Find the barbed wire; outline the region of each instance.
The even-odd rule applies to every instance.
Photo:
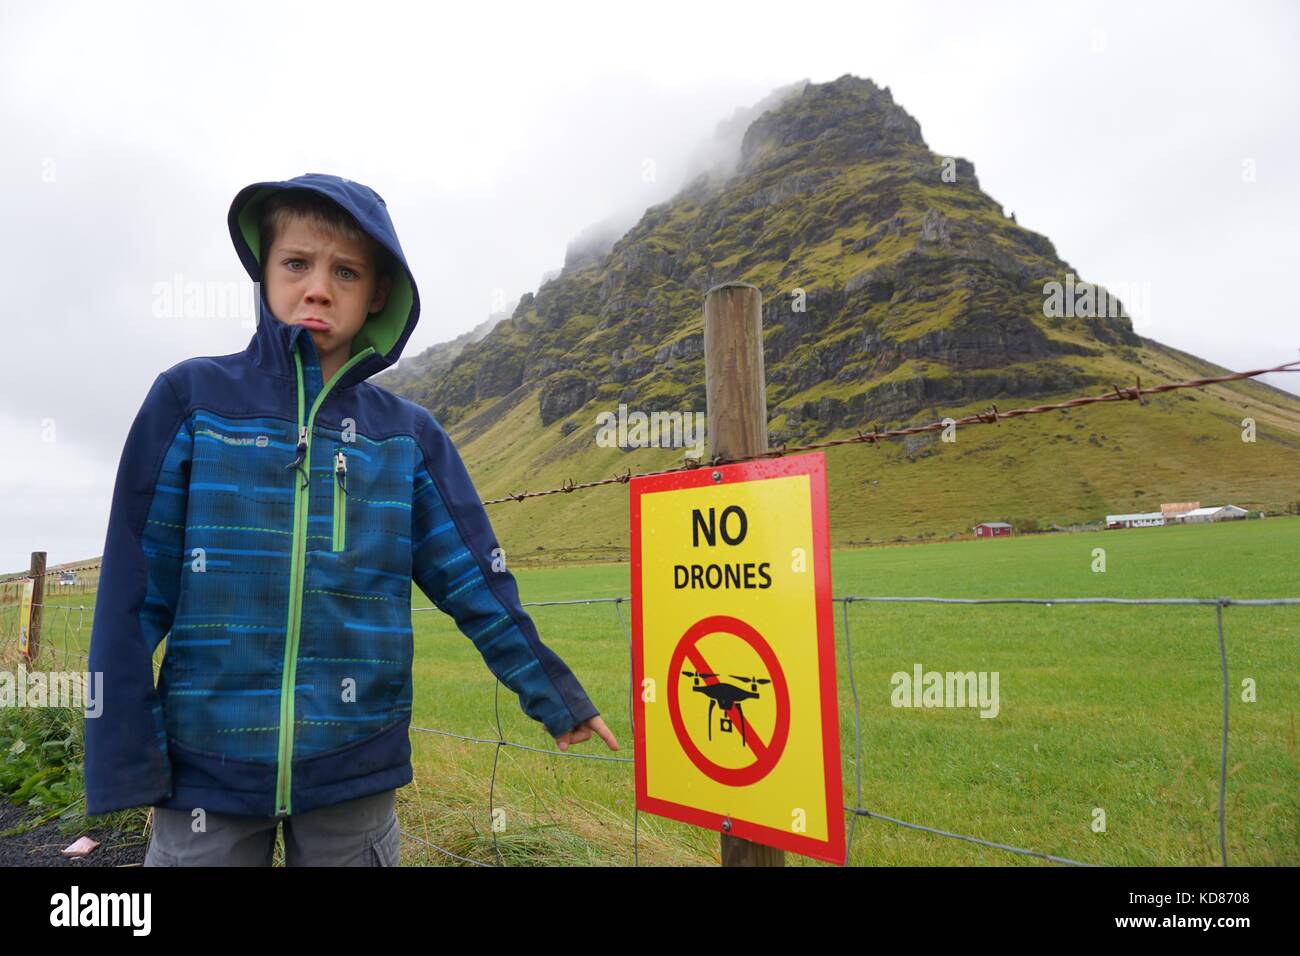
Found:
[[[51,577],[72,572],[83,572],[101,569],[101,562],[89,565],[66,565],[54,568],[47,568],[39,577]],[[0,586],[14,586],[21,585],[26,578],[34,578],[30,569],[22,571],[0,573]],[[90,582],[79,580],[64,586],[69,587],[82,587],[89,586]]]
[[[687,459],[682,466],[649,472],[633,473],[629,469],[622,475],[579,483],[566,478],[560,487],[539,491],[527,491],[481,501],[484,506],[586,489],[615,483],[626,484],[633,478],[675,473],[750,461],[776,458],[791,454],[851,444],[877,444],[883,440],[975,424],[994,424],[1002,420],[1101,403],[1135,400],[1144,405],[1143,396],[1252,378],[1271,373],[1300,372],[1300,359],[1273,367],[1144,387],[1139,376],[1133,387],[1122,387],[1114,383],[1110,392],[1052,403],[1000,411],[994,403],[984,412],[973,413],[958,419],[948,417],[920,425],[882,430],[873,427],[871,433],[858,430],[855,436],[791,446],[786,443],[762,453],[739,457],[715,456],[707,460]],[[99,570],[100,564],[49,569],[43,573],[47,577],[72,571]],[[0,585],[19,583],[29,572],[12,572],[0,578]]]
[[[842,808],[851,816],[846,857],[850,854],[857,818],[880,820],[908,829],[1063,864],[1089,867],[1093,864],[908,821],[873,811],[862,804],[860,701],[853,673],[849,605],[855,602],[960,604],[994,604],[1201,605],[1215,606],[1223,685],[1222,721],[1218,813],[1219,846],[1222,865],[1227,866],[1225,794],[1227,769],[1229,686],[1222,610],[1228,606],[1298,605],[1300,598],[1262,599],[1202,598],[1132,599],[1104,598],[993,598],[985,599],[851,595],[831,600],[843,602],[845,643],[850,690],[854,706],[855,773],[855,805]],[[848,444],[877,444],[882,440],[974,424],[991,424],[1007,419],[1099,403],[1135,400],[1144,405],[1143,396],[1251,378],[1268,373],[1300,371],[1300,360],[1269,368],[1145,387],[1139,377],[1134,387],[1113,386],[1112,392],[1001,412],[994,404],[985,412],[897,429],[858,431],[856,436],[794,446],[785,444],[756,455],[731,458],[716,456],[705,462],[690,458],[680,467],[634,475],[630,473],[577,485],[567,478],[560,488],[515,494],[482,502],[488,505],[630,481],[632,477],[645,477],[763,459]],[[494,820],[495,787],[502,748],[509,747],[558,758],[594,760],[620,764],[635,763],[635,757],[617,757],[535,747],[506,739],[500,722],[500,680],[494,682],[497,738],[477,737],[412,725],[413,731],[442,735],[473,743],[492,744],[495,749],[488,796],[489,820]],[[59,652],[67,659],[89,660],[80,643],[86,606],[40,603],[34,606],[65,614]],[[631,671],[632,640],[621,608],[627,597],[596,597],[558,601],[525,602],[525,607],[614,603],[629,648],[629,675]],[[402,835],[462,863],[481,866],[493,865],[465,857],[402,829]],[[43,656],[54,652],[49,618],[44,619],[38,652]],[[633,801],[633,865],[639,865],[639,811]],[[97,570],[101,564],[46,569],[43,576]],[[504,865],[494,826],[490,828],[497,865]],[[19,571],[0,583],[13,586],[25,575]],[[629,692],[629,722],[634,721],[633,687]],[[0,612],[21,607],[17,603],[0,605]],[[69,627],[72,611],[78,611],[77,625]],[[17,644],[16,628],[11,639]]]
[[[484,506],[560,493],[566,493],[616,483],[628,484],[632,478],[655,476],[743,462],[776,458],[791,454],[851,444],[877,444],[883,440],[975,424],[994,424],[1002,420],[1101,403],[1120,401],[1137,401],[1145,406],[1142,396],[1245,379],[1276,372],[1300,372],[1300,360],[1269,368],[1143,387],[1139,376],[1134,387],[1122,387],[1113,383],[1111,392],[1001,412],[994,403],[988,410],[956,419],[948,417],[921,425],[882,430],[874,427],[870,433],[858,430],[856,436],[791,446],[786,443],[762,453],[739,457],[715,456],[707,460],[689,459],[681,466],[643,473],[627,473],[609,478],[576,483],[566,477],[560,487],[539,491],[525,491],[482,501]]]

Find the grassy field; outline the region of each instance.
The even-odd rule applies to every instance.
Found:
[[[853,604],[848,618],[861,714],[863,803],[881,814],[1062,856],[1103,864],[1208,865],[1217,864],[1217,796],[1222,692],[1214,607],[957,606]],[[1277,520],[836,551],[833,557],[834,595],[1209,597],[1300,597],[1300,519]],[[494,759],[499,760],[492,803],[506,814],[496,842],[506,863],[628,864],[633,860],[632,764],[548,756],[415,732],[416,784],[402,791],[405,825],[441,846],[477,859],[493,860],[487,793]],[[1232,864],[1275,865],[1300,863],[1295,712],[1300,686],[1300,607],[1229,608],[1224,613],[1231,686],[1227,844]],[[469,643],[443,614],[417,611],[416,725],[474,736],[495,738],[494,682]],[[615,608],[609,604],[531,609],[542,636],[575,670],[630,757],[628,644]],[[859,818],[849,861],[855,865],[1051,865],[1037,860]],[[889,675],[917,664],[928,670],[999,671],[1001,710],[995,719],[981,719],[975,710],[891,708]],[[629,594],[627,565],[517,572],[526,602]],[[717,834],[642,813],[637,831],[641,864],[717,864]],[[842,615],[837,604],[837,661],[846,806],[855,803],[854,721],[846,664]],[[500,728],[506,739],[543,748],[554,745],[503,687],[499,702]],[[1257,684],[1257,702],[1242,703],[1240,682],[1249,676]],[[439,856],[407,842],[407,863]],[[1106,572],[1092,571],[1096,547],[1106,549]],[[1095,807],[1106,811],[1105,833],[1092,831]],[[575,752],[609,754],[589,741]],[[789,865],[824,865],[788,854]]]
[[[1222,692],[1214,607],[849,605],[849,636],[860,704],[862,804],[880,814],[1066,857],[1105,864],[1217,865],[1217,796]],[[1300,597],[1300,518],[1276,518],[1223,524],[841,550],[833,553],[833,594],[842,595],[1204,597]],[[473,860],[525,864],[614,865],[633,862],[634,835],[641,865],[716,865],[718,834],[646,814],[634,820],[632,763],[548,755],[416,730],[412,734],[416,781],[398,793],[403,829]],[[1300,864],[1300,807],[1295,711],[1300,695],[1300,607],[1228,607],[1224,613],[1231,688],[1227,844],[1233,865]],[[552,738],[521,712],[514,695],[496,683],[469,641],[416,590],[413,596],[416,654],[414,725],[459,734],[510,741],[553,751]],[[628,639],[614,604],[530,608],[544,641],[572,666],[623,746],[615,756],[593,739],[574,753],[631,758]],[[1045,862],[861,818],[854,824],[851,865],[1050,865]],[[983,720],[974,709],[897,709],[890,706],[890,675],[918,664],[937,671],[998,671],[1001,712]],[[525,602],[629,595],[627,564],[515,571]],[[845,806],[855,803],[854,723],[841,605],[835,609]],[[93,594],[62,599],[88,611],[51,610],[46,629],[47,645],[86,648]],[[403,841],[403,864],[444,863],[448,859],[410,839]],[[1240,688],[1247,677],[1257,686],[1257,702],[1243,703]],[[492,837],[489,792],[504,827]],[[1096,807],[1106,812],[1105,833],[1091,830]],[[1106,572],[1091,570],[1098,547],[1106,549]],[[789,854],[787,865],[825,865]]]

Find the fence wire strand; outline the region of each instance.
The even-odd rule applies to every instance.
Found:
[[[1113,383],[1111,392],[1071,399],[1061,402],[999,411],[995,403],[988,410],[956,419],[948,417],[921,425],[882,430],[875,427],[868,433],[858,430],[856,436],[792,446],[786,444],[759,454],[739,457],[715,456],[708,460],[688,459],[679,467],[658,471],[634,474],[630,471],[608,478],[576,483],[566,477],[560,487],[539,491],[525,491],[482,501],[485,506],[620,483],[626,484],[635,478],[674,473],[743,462],[776,458],[791,454],[852,444],[877,444],[883,440],[977,424],[995,424],[1002,420],[1069,409],[1093,404],[1121,401],[1137,401],[1145,406],[1143,396],[1246,379],[1270,373],[1300,372],[1300,359],[1269,368],[1143,387],[1139,376],[1135,386],[1125,388]]]
[[[1245,599],[1229,598],[1002,597],[996,598],[950,598],[931,596],[847,595],[831,599],[841,603],[845,660],[852,703],[854,746],[854,805],[843,808],[849,819],[845,862],[851,857],[858,817],[886,822],[898,827],[1064,865],[1092,867],[1096,864],[902,819],[869,809],[863,800],[861,700],[854,673],[852,628],[849,610],[850,604],[1024,605],[1175,606],[1214,606],[1221,675],[1221,735],[1217,812],[1220,865],[1228,866],[1226,835],[1227,758],[1229,741],[1230,683],[1223,612],[1225,607],[1300,606],[1300,598]],[[420,835],[401,829],[402,836],[456,861],[473,866],[506,866],[495,827],[495,791],[502,750],[507,747],[555,758],[599,761],[618,764],[635,764],[635,758],[532,746],[507,739],[501,725],[501,680],[494,681],[494,720],[498,737],[482,737],[412,724],[411,730],[495,747],[488,791],[488,816],[495,864],[471,858],[442,847]],[[82,605],[41,604],[42,609],[64,613],[61,632],[47,616],[43,622],[37,658],[57,656],[64,660],[88,661],[81,644],[86,607]],[[523,607],[544,607],[613,604],[628,648],[629,722],[635,742],[635,687],[631,679],[634,648],[630,629],[623,611],[626,596],[523,602]],[[639,866],[639,809],[633,799],[632,865]],[[17,657],[17,628],[5,627],[4,659]],[[0,612],[16,609],[18,604],[0,605]],[[436,607],[413,609],[413,613],[436,611]],[[51,640],[57,632],[62,640]]]
[[[1218,833],[1222,865],[1227,866],[1225,802],[1229,724],[1229,680],[1222,614],[1224,606],[1300,605],[1300,598],[1264,600],[1212,599],[1015,598],[976,599],[855,595],[832,599],[844,602],[844,641],[854,713],[855,781],[855,806],[843,808],[851,815],[846,860],[851,850],[857,817],[881,820],[903,827],[1063,864],[1084,866],[1092,864],[927,826],[872,812],[862,804],[860,702],[853,671],[848,604],[855,602],[964,604],[1215,605],[1222,676],[1222,721],[1218,815]],[[879,444],[881,440],[976,424],[995,424],[1001,420],[1107,402],[1134,401],[1145,404],[1143,396],[1252,378],[1263,374],[1300,371],[1300,360],[1269,368],[1143,387],[1139,377],[1133,387],[1113,386],[1111,392],[1001,412],[995,404],[983,412],[897,429],[860,431],[853,437],[789,446],[785,444],[760,454],[734,458],[716,456],[706,461],[689,459],[679,468],[633,475],[629,470],[620,476],[577,484],[566,478],[561,488],[514,494],[481,502],[490,505],[617,483],[627,484],[633,478],[770,458],[849,444]],[[498,865],[504,865],[495,828],[495,786],[502,747],[514,747],[554,757],[601,760],[619,763],[634,763],[634,758],[575,753],[534,747],[506,740],[501,726],[500,703],[501,681],[495,682],[494,705],[497,739],[482,738],[412,725],[411,730],[495,745],[488,800],[493,850]],[[39,603],[37,608],[64,611],[61,653],[64,657],[89,661],[80,644],[85,606]],[[614,603],[629,645],[629,680],[633,650],[631,635],[621,609],[626,596],[558,601],[527,602],[524,606],[543,606]],[[491,865],[462,856],[402,829],[402,834],[451,858],[473,865]],[[634,800],[633,862],[639,866],[639,811]],[[44,577],[98,569],[99,564],[45,570]],[[629,687],[629,719],[635,741],[635,686]],[[44,620],[38,654],[49,649],[49,624]],[[24,571],[0,577],[0,584],[14,584],[25,575]],[[69,633],[70,611],[79,611],[77,626]],[[76,640],[77,651],[69,650],[70,637]],[[0,610],[16,609],[19,604],[5,604]],[[18,641],[15,627],[12,634],[15,650]]]
[[[1226,761],[1228,738],[1229,681],[1222,611],[1225,606],[1298,606],[1300,598],[1257,599],[1203,598],[950,598],[923,596],[876,596],[848,595],[831,599],[842,604],[845,656],[853,708],[855,805],[843,807],[849,819],[845,862],[850,859],[858,817],[887,822],[895,826],[1064,865],[1092,868],[1096,864],[913,822],[870,810],[862,799],[861,704],[854,673],[849,605],[853,603],[920,603],[958,605],[1020,605],[1215,606],[1222,676],[1222,736],[1219,783],[1218,825],[1221,865],[1228,866],[1226,843]],[[635,758],[606,756],[532,747],[507,740],[501,730],[499,707],[501,683],[495,682],[498,738],[478,738],[425,727],[413,727],[414,730],[496,745],[498,755],[502,747],[513,747],[554,757],[603,760],[620,763],[635,763]],[[614,603],[631,652],[631,635],[621,608],[627,597],[605,597],[551,601],[525,602],[525,606],[536,607],[605,603]],[[639,810],[634,802],[633,866],[639,866]],[[491,817],[497,763],[494,759],[488,811]],[[635,714],[633,685],[629,696],[631,713]],[[453,857],[452,852],[437,848]]]

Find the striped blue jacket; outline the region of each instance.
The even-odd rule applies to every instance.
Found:
[[[256,204],[276,189],[316,189],[341,205],[400,265],[384,310],[368,317],[343,368],[326,384],[310,334],[276,320],[260,294],[257,330],[242,353],[185,360],[157,376],[128,434],[116,478],[89,649],[89,670],[102,680],[100,715],[85,718],[85,774],[88,815],[146,804],[267,818],[302,812],[402,786],[413,779],[408,732],[412,703],[412,580],[471,639],[493,674],[518,695],[522,710],[557,737],[598,713],[573,673],[540,639],[498,550],[498,541],[458,451],[431,412],[367,380],[397,361],[420,315],[418,292],[383,199],[366,186],[333,176],[310,174],[286,181],[253,184],[237,194],[228,216],[231,237],[250,277],[261,283]],[[151,658],[165,636],[167,644],[156,684]]]

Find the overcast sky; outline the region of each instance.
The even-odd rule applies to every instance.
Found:
[[[0,473],[0,571],[25,569],[31,550],[48,550],[50,565],[101,553],[115,472],[129,425],[157,372],[188,357],[241,351],[253,333],[241,317],[154,317],[155,286],[175,280],[220,283],[244,279],[224,222],[233,195],[248,182],[328,171],[369,184],[385,197],[422,293],[423,313],[406,355],[466,331],[562,264],[566,243],[589,223],[668,198],[680,182],[692,150],[734,111],[801,77],[823,83],[850,72],[888,86],[936,152],[973,160],[982,187],[1025,226],[1045,234],[1083,278],[1125,291],[1138,332],[1238,370],[1296,359],[1300,322],[1289,292],[1299,273],[1300,19],[1296,4],[943,4],[793,3],[491,4],[468,10],[438,5],[221,3],[205,14],[181,4],[31,4],[0,0],[0,245],[7,281],[0,302],[0,430],[6,462]],[[1300,392],[1300,382],[1274,375],[1272,383]]]

